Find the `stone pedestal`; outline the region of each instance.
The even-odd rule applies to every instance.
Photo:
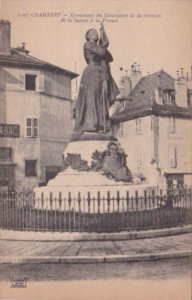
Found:
[[[65,158],[67,155],[67,153],[72,154],[80,154],[82,159],[88,162],[89,166],[90,164],[93,158],[91,158],[93,153],[97,150],[101,152],[102,152],[107,149],[107,145],[109,141],[110,140],[96,140],[88,141],[90,140],[87,140],[83,141],[74,141],[69,143],[66,149],[63,154]]]
[[[117,197],[117,193],[119,192],[120,198],[125,198],[128,191],[130,196],[135,196],[135,192],[138,191],[139,195],[143,195],[145,190],[149,193],[156,188],[155,187],[144,185],[138,178],[134,178],[132,182],[125,182],[107,178],[102,171],[91,171],[93,170],[83,171],[75,170],[69,166],[61,172],[59,172],[55,178],[49,181],[47,186],[37,188],[33,191],[36,193],[36,197],[41,198],[43,192],[45,198],[49,199],[51,192],[53,198],[58,199],[61,192],[62,199],[66,198],[66,204],[70,194],[72,200],[71,209],[78,210],[78,201],[77,201],[79,194],[83,200],[84,198],[84,206],[85,212],[87,209],[87,199],[89,194],[92,200],[94,199],[98,200],[98,191],[103,203],[107,200],[107,195],[110,191],[110,197],[116,201]],[[81,159],[86,161],[88,166],[90,166],[92,159],[92,154],[97,150],[101,152],[105,151],[110,140],[108,139],[92,140],[88,140],[71,141],[63,154],[65,158],[69,154],[76,154],[81,156]]]

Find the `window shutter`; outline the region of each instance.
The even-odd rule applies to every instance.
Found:
[[[44,83],[45,79],[44,75],[38,75],[37,78],[37,91],[42,92],[44,92]]]
[[[32,119],[28,118],[26,120],[26,135],[27,137],[31,137],[32,135],[32,125],[31,120]]]
[[[137,167],[140,168],[143,166],[143,154],[141,149],[138,149],[136,153],[136,159]]]
[[[169,166],[173,168],[175,168],[177,165],[177,151],[176,147],[170,147],[169,150]]]
[[[19,89],[21,90],[25,90],[25,74],[23,73],[19,75]]]
[[[33,137],[37,137],[38,135],[38,121],[35,117],[33,120]]]

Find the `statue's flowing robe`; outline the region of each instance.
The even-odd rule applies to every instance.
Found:
[[[111,54],[107,49],[107,45],[103,43],[96,44],[88,41],[84,45],[84,55],[87,65],[82,75],[79,90],[76,107],[76,112],[75,131],[90,132],[97,132],[102,131],[106,132],[110,130],[109,108],[113,103],[116,97],[119,93],[119,90],[116,84],[111,75],[109,64],[113,59]]]

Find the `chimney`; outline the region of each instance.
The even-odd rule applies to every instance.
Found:
[[[139,65],[135,62],[131,67],[130,75],[132,90],[136,85],[136,84],[140,81],[142,73],[141,73],[140,69],[140,65]]]
[[[125,75],[126,76],[121,77],[120,82],[120,88],[119,86],[120,94],[124,97],[128,97],[129,93],[130,95],[131,87],[131,81],[129,77]]]
[[[121,66],[120,70],[121,74],[119,82],[119,88],[121,96],[125,97],[129,97],[128,96],[131,90],[131,81],[127,74],[128,72],[128,70],[124,70],[125,74],[124,76],[122,73],[123,69]]]
[[[179,69],[181,70],[181,78],[185,78],[184,75],[184,68]]]
[[[157,78],[157,83],[159,89],[161,86],[161,75],[158,75]]]
[[[25,48],[26,43],[22,42],[24,43],[20,43],[22,44],[16,48],[18,52],[19,51],[23,53],[28,54],[29,52],[30,51]]]
[[[11,23],[7,20],[0,20],[0,55],[10,55],[11,53],[10,39],[11,33]]]
[[[176,97],[175,96],[176,105],[178,105],[180,107],[188,107],[188,103],[187,88],[187,80],[184,76],[184,69],[182,68],[181,67],[180,72],[181,70],[179,78],[175,81],[175,85]]]

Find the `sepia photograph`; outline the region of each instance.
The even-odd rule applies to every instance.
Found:
[[[32,0],[0,0],[0,299],[19,300],[128,300],[191,300],[192,226],[192,45],[192,0],[186,0]]]

